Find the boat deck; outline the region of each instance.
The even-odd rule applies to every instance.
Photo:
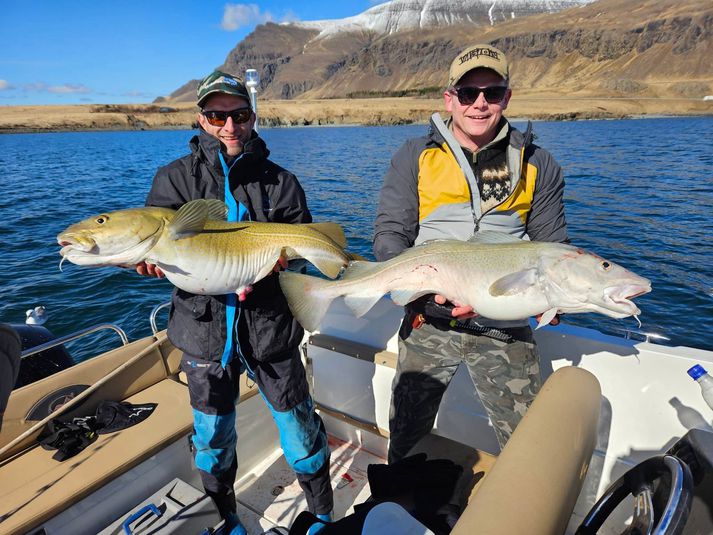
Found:
[[[243,475],[235,486],[238,503],[238,512],[249,533],[260,533],[276,526],[289,527],[302,511],[307,510],[307,503],[293,472],[278,447],[263,463],[249,473]],[[341,518],[354,512],[354,505],[364,503],[371,495],[367,473],[369,464],[386,464],[386,459],[380,454],[374,453],[363,446],[329,435],[329,444],[332,452],[330,472],[335,504],[334,511],[335,518]],[[496,457],[436,435],[429,435],[413,448],[413,453],[425,452],[429,459],[448,458],[465,467],[464,473],[457,485],[451,501],[463,508],[485,473],[493,466]],[[382,438],[384,448],[387,440]]]
[[[307,504],[302,490],[294,474],[278,447],[261,465],[240,479],[235,485],[238,504],[238,512],[249,533],[260,533],[274,526],[289,527],[300,512],[307,510]],[[370,495],[367,476],[368,464],[384,464],[386,460],[369,451],[330,435],[329,445],[332,452],[330,473],[335,503],[335,517],[340,518],[353,512],[353,505],[364,502]]]

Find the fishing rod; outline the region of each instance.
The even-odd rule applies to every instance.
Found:
[[[251,106],[255,115],[255,123],[253,128],[257,133],[258,129],[257,104],[257,87],[260,80],[258,71],[255,69],[246,69],[245,74],[246,85],[250,93]]]

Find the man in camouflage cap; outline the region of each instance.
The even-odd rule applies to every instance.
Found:
[[[216,70],[201,81],[197,89],[197,104],[199,108],[203,109],[208,99],[211,95],[218,94],[232,95],[243,99],[249,103],[250,97],[244,82],[238,77]]]
[[[183,352],[181,366],[187,377],[194,422],[195,462],[207,492],[213,499],[226,523],[222,533],[244,534],[245,530],[236,513],[236,499],[233,488],[237,469],[235,417],[235,403],[239,396],[239,376],[244,371],[255,381],[277,424],[284,454],[305,494],[310,511],[324,520],[332,519],[333,497],[329,474],[330,455],[324,423],[315,412],[299,350],[304,331],[292,316],[278,282],[278,273],[273,273],[239,295],[212,296],[196,295],[174,288],[168,327],[169,340]],[[228,207],[228,219],[286,223],[310,223],[312,219],[303,190],[295,175],[268,159],[269,151],[254,129],[255,119],[247,89],[239,77],[217,70],[202,80],[197,89],[199,134],[189,142],[191,153],[157,170],[146,205],[177,209],[185,203],[200,198],[224,200]],[[161,276],[159,267],[144,264],[137,267],[138,273]],[[274,271],[287,266],[281,258]]]
[[[533,144],[530,123],[522,134],[502,116],[511,99],[510,68],[505,53],[488,44],[476,44],[461,51],[452,61],[443,100],[451,117],[445,122],[437,112],[432,117],[428,135],[407,141],[394,156],[381,190],[375,226],[374,253],[379,262],[390,259],[410,247],[434,239],[468,240],[479,230],[493,230],[530,240],[567,242],[563,197],[564,180],[559,166],[548,152]],[[539,360],[532,332],[527,321],[502,322],[480,317],[471,307],[449,302],[441,295],[429,295],[409,304],[399,334],[399,357],[394,381],[390,420],[389,463],[401,459],[432,428],[443,395],[458,367],[464,363],[492,424],[500,447],[504,446],[541,386]]]

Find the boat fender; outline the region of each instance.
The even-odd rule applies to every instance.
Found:
[[[49,376],[72,366],[74,362],[64,346],[60,345],[35,354],[29,355],[22,359],[19,375],[15,384],[16,389]],[[9,324],[20,336],[23,351],[39,346],[57,338],[52,332],[42,325],[20,324]]]

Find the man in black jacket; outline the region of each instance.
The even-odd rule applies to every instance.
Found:
[[[184,354],[181,365],[187,376],[194,421],[195,460],[206,491],[214,500],[222,516],[235,534],[245,532],[237,516],[233,486],[237,469],[235,415],[239,374],[244,370],[255,380],[272,413],[279,430],[284,453],[305,493],[310,511],[327,520],[331,518],[333,499],[329,478],[329,451],[324,424],[315,412],[299,350],[304,331],[292,316],[279,286],[276,272],[239,295],[211,296],[191,294],[174,288],[167,336]],[[228,219],[289,223],[308,223],[312,220],[302,188],[294,175],[268,159],[269,152],[264,142],[253,129],[255,118],[245,85],[239,78],[216,70],[203,80],[197,90],[201,132],[190,141],[191,153],[159,169],[145,204],[176,209],[188,201],[204,198],[224,200],[228,206]],[[141,264],[136,268],[140,274],[163,275],[156,266]],[[285,267],[282,259],[275,268]]]

